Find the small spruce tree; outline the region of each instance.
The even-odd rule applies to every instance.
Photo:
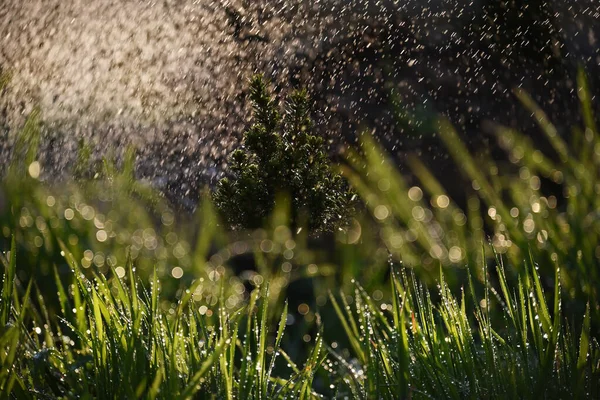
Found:
[[[304,215],[309,229],[314,232],[332,231],[344,225],[350,216],[352,195],[346,181],[332,169],[322,138],[312,134],[313,124],[309,114],[309,99],[306,90],[295,90],[285,101],[283,116],[277,103],[270,93],[262,76],[258,75],[250,81],[250,98],[253,108],[254,124],[245,132],[241,148],[234,151],[230,157],[230,176],[220,180],[213,194],[213,200],[224,218],[233,229],[253,229],[262,227],[274,208],[276,195],[283,193],[289,195],[291,200],[292,225],[300,226],[300,215]]]

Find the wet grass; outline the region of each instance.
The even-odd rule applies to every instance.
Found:
[[[444,187],[416,157],[409,163],[420,184],[412,186],[368,136],[359,151],[350,152],[343,170],[364,203],[366,213],[357,213],[349,228],[316,245],[306,230],[290,231],[290,209],[282,200],[265,228],[252,232],[224,232],[207,195],[193,216],[179,214],[147,184],[135,179],[135,151],[130,149],[94,163],[84,143],[79,150],[80,162],[73,170],[77,180],[51,185],[44,183],[44,165],[38,161],[39,113],[32,114],[16,142],[15,154],[0,185],[0,264],[3,274],[0,308],[0,398],[289,398],[402,398],[600,398],[600,366],[598,276],[600,142],[592,111],[590,91],[581,73],[578,89],[582,110],[582,128],[575,128],[570,142],[564,140],[525,93],[515,93],[543,131],[555,154],[543,154],[523,134],[497,126],[498,143],[507,151],[507,164],[470,155],[452,126],[441,120],[438,133],[462,171],[470,200],[464,210],[448,196]],[[560,192],[547,193],[544,181],[558,185]]]
[[[438,120],[436,132],[461,175],[452,182],[440,182],[418,157],[410,158],[409,165],[418,182],[412,186],[369,135],[364,135],[361,148],[349,152],[347,165],[341,168],[364,200],[381,227],[386,248],[398,259],[411,266],[422,266],[433,272],[439,264],[461,268],[468,265],[472,268],[494,258],[493,250],[503,255],[512,269],[506,277],[515,285],[519,276],[512,271],[524,272],[522,260],[528,258],[531,252],[540,266],[544,285],[551,290],[556,265],[562,269],[561,279],[569,300],[568,307],[575,307],[580,313],[588,300],[592,301],[592,312],[600,318],[600,278],[598,274],[600,263],[600,187],[598,178],[600,171],[600,136],[593,114],[592,95],[584,73],[580,70],[577,81],[577,90],[581,111],[581,125],[573,127],[571,134],[560,133],[527,93],[515,90],[515,100],[530,112],[547,142],[549,150],[544,153],[529,137],[513,129],[498,125],[493,128],[500,148],[505,150],[507,158],[496,160],[486,154],[471,154],[459,132],[446,120]],[[466,205],[460,206],[447,194],[450,186],[462,185],[467,195]],[[494,244],[481,253],[481,245],[489,240]],[[482,274],[477,274],[477,279],[482,280]]]
[[[561,307],[561,288],[556,284],[553,303],[549,303],[540,283],[536,266],[529,262],[516,287],[510,287],[506,281],[504,268],[500,259],[495,268],[500,278],[498,290],[491,286],[484,286],[483,296],[478,296],[471,279],[467,288],[456,295],[451,292],[441,272],[437,288],[439,300],[434,302],[431,293],[412,276],[408,277],[405,269],[395,272],[391,282],[392,294],[391,304],[384,308],[375,303],[359,284],[355,290],[353,306],[342,307],[332,298],[361,367],[353,367],[340,357],[335,357],[341,362],[337,369],[355,398],[395,399],[400,398],[502,399],[511,398],[592,398],[598,395],[598,383],[600,349],[596,340],[590,337],[590,311],[588,306],[582,325],[575,326],[564,318]]]
[[[199,281],[167,313],[160,308],[160,284],[155,274],[149,288],[143,288],[130,263],[127,279],[115,278],[108,282],[102,274],[95,274],[92,280],[85,278],[78,264],[65,247],[63,251],[72,269],[72,283],[65,287],[57,276],[56,280],[61,311],[55,320],[49,316],[41,295],[35,305],[29,303],[31,284],[24,295],[20,295],[14,274],[18,265],[14,243],[7,261],[3,259],[6,271],[2,293],[2,317],[5,328],[2,335],[3,365],[0,385],[4,397],[29,398],[182,398],[313,398],[312,379],[323,358],[321,339],[316,338],[313,351],[301,368],[289,363],[291,374],[284,379],[272,376],[275,360],[286,356],[279,347],[287,316],[287,305],[283,310],[277,329],[273,331],[268,324],[268,286],[253,292],[246,306],[232,312],[220,305],[208,314],[206,307],[197,307],[190,298]],[[275,338],[271,344],[266,341],[272,334]],[[226,303],[222,295],[218,304]]]
[[[335,325],[328,320],[318,321],[318,334],[310,341],[308,355],[301,364],[291,358],[281,346],[289,316],[287,302],[276,319],[269,313],[268,284],[253,290],[246,305],[230,310],[223,295],[209,308],[193,300],[193,294],[202,281],[198,280],[166,311],[160,307],[160,282],[155,273],[147,288],[140,280],[130,262],[126,277],[107,280],[101,272],[88,279],[65,246],[62,251],[72,270],[71,280],[66,287],[56,275],[60,311],[55,319],[47,313],[43,297],[33,282],[22,288],[16,276],[19,259],[14,241],[10,252],[1,258],[4,270],[0,316],[2,321],[0,386],[3,398],[270,398],[391,398],[597,398],[600,393],[600,345],[591,331],[589,304],[580,324],[575,324],[561,310],[560,272],[557,268],[552,304],[541,285],[535,262],[528,262],[516,288],[508,285],[500,257],[495,268],[499,278],[499,289],[486,282],[480,295],[471,279],[467,289],[453,295],[440,272],[437,300],[405,268],[393,267],[390,298],[375,301],[357,282],[353,293],[330,294],[330,302],[343,328],[333,335],[349,342],[349,350],[325,341],[320,333]]]

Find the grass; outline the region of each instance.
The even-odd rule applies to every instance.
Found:
[[[380,226],[385,247],[399,260],[410,266],[422,266],[433,273],[439,264],[461,268],[467,265],[472,268],[495,258],[491,247],[483,254],[480,245],[491,239],[494,250],[504,255],[513,269],[518,270],[531,251],[540,266],[544,284],[550,289],[553,285],[554,270],[558,265],[562,268],[561,283],[571,301],[567,305],[583,313],[583,307],[589,299],[595,318],[600,317],[599,295],[600,237],[600,187],[597,180],[600,170],[600,136],[593,114],[592,96],[584,73],[580,71],[576,82],[581,109],[581,126],[573,127],[571,135],[562,135],[527,93],[516,89],[515,96],[531,114],[552,150],[545,154],[525,135],[507,127],[495,126],[495,133],[499,146],[506,151],[506,160],[495,160],[488,156],[477,157],[469,152],[460,135],[448,121],[441,119],[437,125],[437,134],[465,179],[458,183],[464,186],[468,198],[466,207],[458,205],[447,193],[447,186],[455,183],[440,182],[417,157],[409,158],[409,164],[419,183],[411,187],[407,180],[369,135],[364,135],[360,151],[349,151],[347,165],[342,167],[344,173],[365,201]],[[517,274],[508,273],[508,280],[516,284]]]
[[[246,306],[232,312],[225,307],[223,295],[214,308],[200,307],[192,301],[192,293],[201,282],[194,284],[172,309],[165,312],[160,307],[160,284],[155,274],[148,289],[142,286],[130,262],[127,279],[115,278],[109,281],[101,274],[97,274],[90,280],[85,277],[71,253],[63,246],[64,255],[73,269],[72,282],[65,287],[57,275],[56,280],[61,310],[55,321],[48,315],[41,295],[36,306],[28,303],[30,286],[20,304],[15,273],[17,266],[14,243],[8,260],[3,260],[6,270],[2,292],[2,316],[7,327],[2,336],[3,366],[0,385],[4,397],[31,398],[126,398],[179,399],[212,397],[219,398],[313,398],[312,379],[323,358],[321,339],[316,338],[311,353],[302,368],[289,361],[290,376],[279,378],[272,375],[277,358],[289,358],[280,347],[287,316],[287,305],[283,310],[276,330],[270,330],[268,323],[268,285],[253,292]]]
[[[382,310],[358,284],[354,296],[354,307],[341,308],[333,298],[339,318],[344,321],[344,327],[361,366],[361,374],[343,362],[340,371],[354,398],[450,398],[454,399],[507,398],[593,398],[598,395],[599,353],[598,341],[590,338],[590,317],[589,304],[581,328],[576,330],[561,313],[560,286],[556,284],[553,304],[549,304],[534,266],[528,265],[529,272],[521,276],[519,287],[511,288],[507,283],[503,266],[500,262],[496,267],[500,279],[498,292],[491,286],[484,287],[484,295],[478,298],[471,280],[467,291],[461,291],[458,297],[452,294],[441,273],[438,288],[439,301],[433,303],[431,294],[412,276],[408,277],[405,269],[395,272],[391,282],[393,295],[391,305]],[[493,307],[501,309],[492,314]]]
[[[236,233],[223,231],[207,195],[192,218],[182,217],[156,192],[135,178],[135,151],[130,149],[95,162],[84,143],[72,173],[80,179],[55,186],[46,184],[36,149],[41,140],[39,112],[32,114],[15,144],[15,154],[0,185],[0,265],[3,275],[0,303],[0,398],[249,398],[253,399],[386,398],[600,398],[599,289],[598,267],[600,142],[585,77],[580,73],[578,87],[583,123],[566,142],[525,92],[515,95],[531,112],[555,153],[543,155],[524,134],[497,126],[498,142],[508,152],[505,162],[471,156],[452,126],[441,120],[437,129],[451,156],[461,165],[469,200],[462,208],[448,196],[445,186],[415,157],[409,163],[420,184],[412,186],[368,135],[341,168],[365,205],[366,213],[357,213],[349,229],[336,233],[331,246],[315,245],[304,231],[290,231],[290,208],[282,200],[264,230]],[[547,193],[545,181],[557,184],[561,192]]]
[[[50,316],[33,283],[23,290],[16,277],[18,257],[14,240],[8,259],[2,258],[5,269],[2,291],[1,316],[4,329],[0,338],[2,370],[0,385],[3,398],[253,398],[391,398],[597,398],[600,393],[600,345],[591,331],[589,304],[581,325],[575,325],[562,313],[560,284],[555,284],[553,304],[548,301],[534,263],[528,263],[517,288],[508,286],[500,257],[495,269],[500,278],[498,291],[487,282],[480,297],[471,279],[467,290],[455,297],[440,272],[437,300],[404,268],[393,268],[390,299],[376,301],[356,282],[353,297],[341,292],[340,300],[330,294],[330,301],[348,339],[350,350],[339,351],[336,343],[326,343],[320,332],[331,328],[327,320],[319,323],[319,332],[310,343],[308,355],[300,367],[281,346],[289,313],[286,302],[276,324],[269,318],[268,284],[254,290],[245,306],[230,311],[222,295],[215,306],[209,308],[194,301],[192,295],[201,281],[194,283],[171,309],[163,310],[160,305],[160,283],[155,273],[148,288],[141,283],[130,262],[126,278],[115,276],[109,281],[100,272],[88,280],[69,251],[63,246],[63,253],[73,272],[67,286],[56,276],[61,311],[55,319]]]

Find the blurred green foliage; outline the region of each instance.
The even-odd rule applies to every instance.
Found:
[[[531,113],[554,151],[554,154],[545,154],[534,145],[530,138],[514,130],[500,126],[495,127],[498,144],[507,152],[507,161],[497,161],[487,156],[473,155],[467,149],[459,135],[447,120],[439,120],[437,132],[463,176],[451,182],[440,182],[416,156],[408,160],[412,171],[421,183],[410,187],[405,178],[370,136],[364,134],[360,151],[352,150],[348,152],[348,164],[341,169],[381,227],[381,237],[390,253],[407,265],[420,269],[434,270],[438,265],[471,268],[493,258],[490,247],[486,253],[481,252],[482,244],[491,241],[494,250],[505,256],[511,267],[508,279],[514,280],[524,259],[531,253],[540,266],[544,284],[554,286],[553,270],[557,266],[562,269],[561,282],[570,300],[568,305],[582,310],[587,301],[591,301],[594,315],[600,316],[600,281],[598,273],[600,268],[600,186],[598,179],[600,171],[600,138],[592,111],[591,96],[584,73],[579,72],[577,91],[581,106],[583,127],[574,127],[571,135],[561,135],[543,112],[525,92],[518,90],[514,94]],[[468,195],[466,209],[461,208],[446,192],[448,185],[462,185]],[[561,190],[548,190],[548,182]]]

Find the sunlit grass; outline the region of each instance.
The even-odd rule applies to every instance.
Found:
[[[354,294],[340,292],[341,300],[330,294],[330,301],[343,328],[334,335],[340,340],[348,339],[349,350],[340,349],[338,342],[325,342],[320,334],[336,324],[332,319],[319,322],[319,333],[310,341],[308,355],[300,366],[281,348],[289,314],[286,302],[278,318],[270,318],[267,283],[253,291],[246,305],[232,311],[225,304],[223,296],[210,308],[192,299],[196,281],[173,307],[166,310],[160,306],[160,282],[155,274],[147,286],[140,281],[131,262],[127,264],[127,277],[107,279],[100,272],[88,280],[66,247],[62,251],[72,269],[71,280],[65,284],[56,276],[60,309],[57,318],[50,318],[44,304],[49,295],[32,300],[32,284],[24,290],[15,275],[19,259],[14,242],[7,260],[1,257],[5,272],[0,312],[4,329],[0,338],[2,370],[0,384],[4,397],[31,398],[81,397],[86,398],[305,398],[483,398],[596,398],[600,393],[600,346],[591,331],[589,304],[580,325],[575,325],[562,313],[558,268],[552,304],[540,283],[536,265],[528,262],[516,288],[508,284],[500,257],[495,268],[500,280],[497,290],[488,281],[476,287],[472,280],[458,297],[450,291],[441,272],[435,297],[403,268],[394,266],[391,282],[391,298],[376,301],[356,282]]]
[[[108,280],[100,273],[87,280],[71,253],[63,246],[64,253],[72,269],[71,282],[65,286],[56,275],[61,312],[55,320],[49,316],[44,304],[45,296],[40,296],[36,306],[28,306],[29,290],[22,296],[14,274],[18,264],[14,243],[8,261],[3,259],[5,269],[1,315],[5,329],[0,340],[3,347],[0,386],[7,396],[11,392],[19,398],[59,397],[110,398],[226,398],[314,398],[311,381],[323,358],[322,340],[316,337],[311,352],[303,366],[295,365],[280,348],[287,316],[287,304],[283,309],[276,330],[271,330],[268,305],[268,284],[253,292],[246,306],[233,311],[224,306],[225,300],[222,295],[214,307],[199,306],[191,297],[200,280],[188,289],[174,307],[165,311],[160,305],[160,283],[155,274],[147,288],[140,281],[130,262],[127,277]],[[281,378],[273,375],[276,358],[287,359],[289,373]]]
[[[430,291],[421,285],[413,274],[408,278],[405,268],[393,272],[391,304],[378,305],[357,283],[353,299],[354,305],[342,307],[331,297],[359,363],[358,368],[337,355],[341,363],[338,370],[347,385],[347,391],[357,398],[452,398],[456,399],[473,398],[593,398],[599,394],[600,348],[596,338],[590,337],[590,312],[588,304],[582,326],[573,326],[562,313],[560,285],[556,283],[553,303],[549,304],[539,279],[537,268],[529,262],[516,287],[511,287],[506,281],[504,268],[499,260],[495,268],[499,278],[499,288],[495,289],[486,280],[482,295],[478,295],[473,282],[457,296],[451,292],[444,279],[444,273],[440,273],[435,302]]]
[[[468,202],[462,208],[448,194],[446,188],[416,156],[407,161],[420,184],[412,186],[369,136],[363,137],[361,149],[349,151],[347,165],[340,167],[370,213],[356,214],[349,228],[314,246],[306,230],[290,229],[290,203],[283,196],[265,228],[252,232],[225,232],[207,195],[193,215],[181,215],[152,187],[135,179],[135,150],[128,149],[95,164],[85,143],[79,150],[79,164],[73,167],[74,180],[51,186],[44,182],[44,167],[36,154],[40,141],[39,112],[32,113],[15,145],[14,156],[0,185],[0,250],[10,250],[0,256],[3,275],[0,311],[0,398],[302,398],[599,398],[600,352],[598,341],[599,190],[600,143],[585,78],[580,74],[578,90],[584,126],[574,131],[572,144],[563,139],[527,94],[517,91],[516,96],[531,112],[556,154],[542,154],[528,137],[505,127],[497,127],[498,144],[507,151],[507,164],[471,155],[450,123],[439,121],[439,134],[464,176]],[[563,193],[546,193],[540,184],[544,179],[559,185]]]

